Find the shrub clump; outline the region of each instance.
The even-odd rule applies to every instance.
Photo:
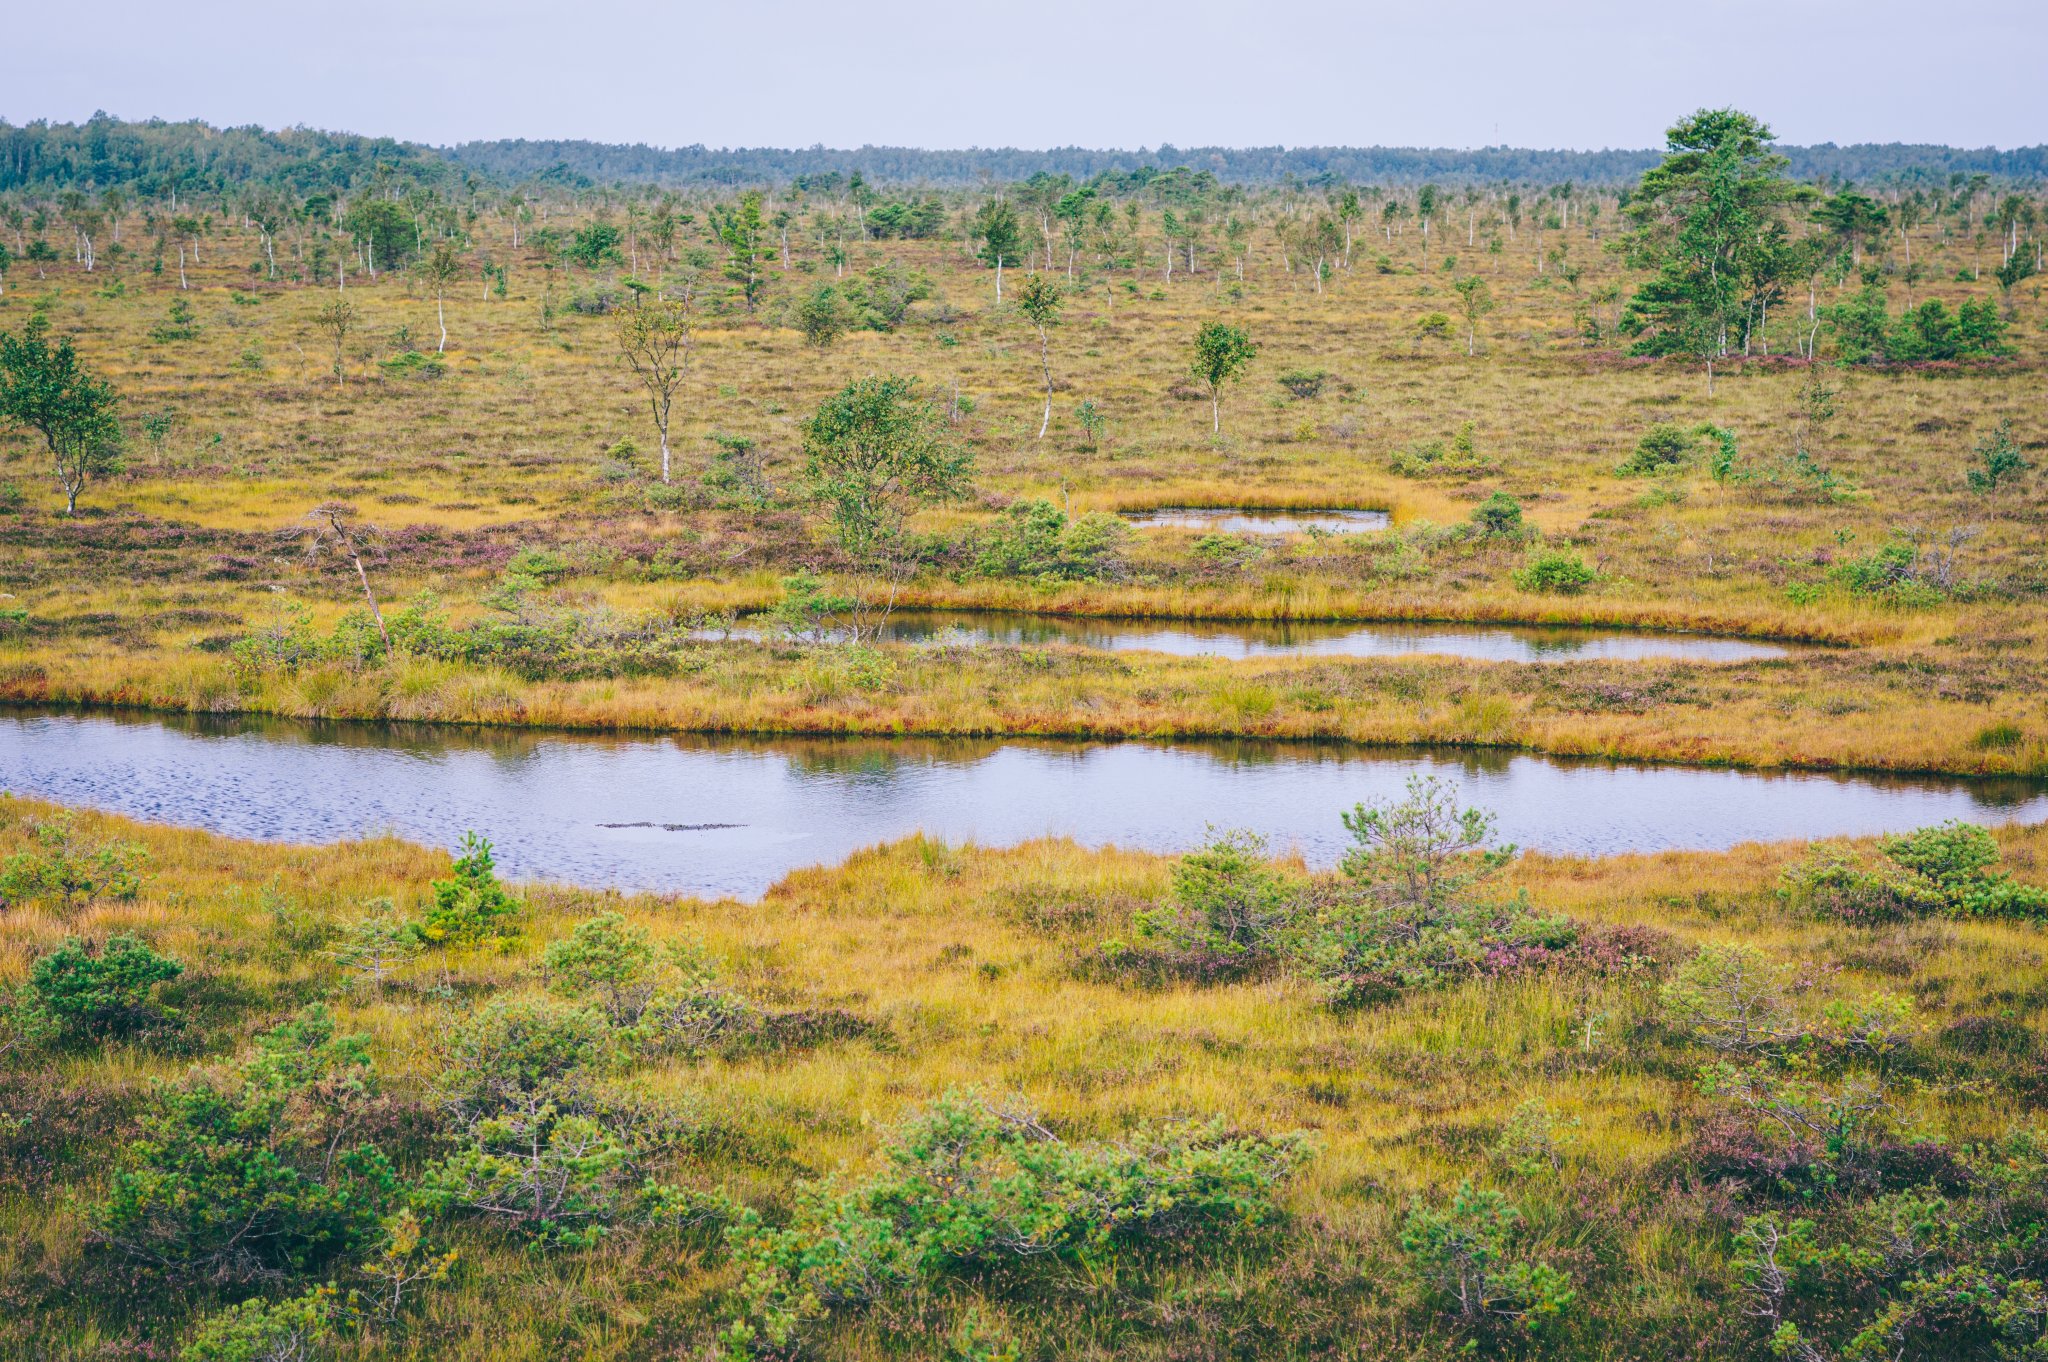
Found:
[[[1661,474],[1683,466],[1692,458],[1701,437],[1712,427],[1690,427],[1669,423],[1659,423],[1652,426],[1641,438],[1628,458],[1615,468],[1616,475],[1626,477]]]
[[[1527,537],[1531,531],[1524,519],[1522,505],[1515,497],[1502,490],[1496,490],[1474,509],[1468,521],[1474,532],[1483,537],[1494,538],[1519,539]]]
[[[984,575],[1052,582],[1101,580],[1122,575],[1122,550],[1130,535],[1129,526],[1119,517],[1097,512],[1072,518],[1045,499],[1013,505],[1002,520],[979,535],[976,550],[976,569]]]
[[[1840,847],[1821,847],[1785,872],[1781,893],[1790,904],[1822,916],[1864,925],[1934,916],[2048,919],[2048,890],[2019,882],[2000,866],[2001,854],[1990,832],[1979,825],[1954,821],[1880,841],[1880,860],[1872,865]]]
[[[727,1233],[741,1283],[724,1343],[735,1358],[790,1349],[804,1329],[837,1309],[857,1308],[932,1284],[955,1272],[1034,1261],[1103,1264],[1133,1240],[1190,1242],[1277,1217],[1276,1193],[1311,1154],[1306,1136],[1238,1132],[1219,1122],[1136,1132],[1124,1141],[1063,1141],[1030,1114],[1000,1110],[973,1093],[951,1092],[898,1129],[877,1175],[851,1184],[833,1180],[803,1186],[788,1224],[772,1228],[748,1210]]]
[[[145,1118],[141,1135],[124,1150],[108,1192],[88,1210],[88,1243],[152,1272],[180,1281],[250,1284],[312,1272],[370,1245],[399,1187],[391,1164],[373,1144],[347,1138],[377,1090],[365,1038],[339,1034],[325,1010],[315,1007],[259,1039],[255,1052],[230,1074],[197,1073],[160,1091],[157,1108]]]
[[[1494,819],[1479,809],[1459,807],[1452,787],[1436,779],[1416,777],[1403,800],[1361,805],[1343,817],[1355,843],[1335,874],[1294,881],[1266,862],[1262,843],[1245,833],[1226,834],[1180,859],[1169,901],[1132,915],[1132,939],[1111,939],[1079,959],[1079,973],[1156,985],[1172,980],[1218,982],[1280,969],[1311,982],[1331,1006],[1343,1008],[1387,1002],[1410,990],[1437,987],[1475,976],[1499,976],[1556,968],[1599,974],[1626,973],[1655,964],[1665,952],[1653,933],[1632,929],[1592,930],[1566,916],[1541,913],[1524,898],[1490,899],[1482,890],[1512,859],[1515,848],[1492,846]]]
[[[1575,595],[1599,580],[1596,571],[1576,552],[1560,549],[1546,549],[1534,554],[1523,568],[1513,574],[1515,584],[1524,591]]]
[[[87,838],[78,832],[74,815],[66,814],[50,819],[31,819],[24,822],[34,845],[10,855],[0,866],[0,908],[11,902],[43,901],[69,908],[97,898],[134,899],[141,890],[141,870],[148,858],[145,849],[136,843]]]
[[[1501,471],[1501,462],[1478,453],[1476,448],[1474,423],[1468,421],[1463,424],[1448,443],[1440,440],[1423,441],[1396,452],[1389,461],[1389,470],[1403,477],[1456,476],[1471,477]]]
[[[98,949],[73,937],[36,961],[31,971],[26,1002],[32,1013],[66,1040],[107,1039],[174,1024],[178,1015],[158,1002],[160,986],[181,976],[185,967],[177,960],[161,955],[132,935],[116,935]]]

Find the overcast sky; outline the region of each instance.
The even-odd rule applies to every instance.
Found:
[[[1728,0],[1686,5],[1649,0],[1293,0],[1289,3],[913,0],[727,0],[726,4],[544,0],[358,0],[333,6],[239,0],[97,0],[91,4],[20,4],[0,26],[0,117],[81,120],[100,108],[122,117],[200,118],[219,124],[305,125],[434,142],[525,136],[721,146],[915,146],[1399,145],[1603,148],[1653,146],[1677,114],[1732,103],[1765,117],[1787,143],[1900,141],[2009,146],[2048,142],[2048,0],[1966,0],[1953,9],[1916,0]]]

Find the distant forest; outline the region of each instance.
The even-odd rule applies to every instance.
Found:
[[[1022,181],[1040,172],[1086,178],[1181,166],[1210,171],[1221,181],[1250,184],[1282,182],[1396,184],[1493,182],[1623,184],[1658,162],[1654,150],[1552,151],[1509,148],[1161,148],[1130,151],[1076,148],[931,150],[895,147],[780,149],[664,148],[576,141],[507,139],[436,148],[414,143],[305,129],[216,128],[200,122],[124,121],[100,114],[82,124],[0,122],[0,189],[124,188],[151,194],[216,191],[238,184],[267,183],[308,193],[380,180],[441,182],[471,178],[507,184],[537,180],[567,186],[625,182],[676,184],[761,184],[856,171],[871,183],[949,186]],[[1952,175],[1981,174],[2012,181],[2048,181],[2048,144],[2006,151],[1903,144],[1782,146],[1794,177],[1828,182],[1903,183],[1947,181]]]
[[[513,180],[553,173],[599,182],[750,183],[856,171],[872,182],[942,186],[1025,180],[1040,172],[1083,179],[1179,166],[1210,171],[1223,182],[1257,184],[1285,181],[1395,184],[1491,182],[1617,184],[1630,182],[1661,159],[1660,150],[1551,151],[1500,147],[1477,149],[1354,147],[1178,148],[1170,145],[1136,151],[1077,148],[929,150],[899,147],[805,150],[680,148],[516,139],[463,143],[446,151],[458,163],[495,178]],[[1780,146],[1800,179],[1836,181],[1944,180],[1953,173],[1982,173],[2013,180],[2048,180],[2048,144],[2010,151],[1899,144]]]

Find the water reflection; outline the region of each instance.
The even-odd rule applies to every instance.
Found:
[[[1392,524],[1389,511],[1338,508],[1289,510],[1236,507],[1162,507],[1123,513],[1124,518],[1139,527],[1165,527],[1191,529],[1214,533],[1278,535],[1301,534],[1312,530],[1333,534],[1353,534],[1385,530]]]
[[[1594,628],[1509,626],[1439,623],[1340,623],[1175,621],[1152,619],[1113,619],[986,612],[898,612],[883,625],[883,638],[900,642],[941,645],[1005,644],[1017,646],[1067,645],[1113,651],[1154,651],[1175,655],[1243,659],[1274,656],[1386,657],[1430,654],[1509,662],[1629,660],[1663,658],[1718,663],[1782,658],[1795,650],[1784,644],[1711,636]]]
[[[1397,796],[1411,774],[1438,774],[1499,815],[1502,835],[1526,847],[1569,853],[1724,847],[1744,840],[1902,831],[1956,817],[1987,821],[2048,818],[2048,783],[1803,774],[1776,775],[1474,752],[1250,742],[1164,744],[970,740],[588,736],[534,731],[197,717],[172,719],[11,711],[0,715],[0,788],[248,837],[315,842],[388,830],[443,846],[473,828],[498,842],[507,874],[601,885],[754,896],[791,868],[838,861],[857,848],[919,831],[1001,845],[1048,833],[1169,851],[1189,846],[1209,825],[1249,828],[1327,865],[1346,842],[1337,814],[1359,800]]]

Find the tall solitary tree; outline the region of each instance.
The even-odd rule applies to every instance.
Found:
[[[75,515],[78,497],[88,483],[118,473],[123,466],[122,435],[117,415],[118,396],[112,385],[93,376],[80,361],[69,337],[50,343],[46,314],[34,311],[19,336],[0,331],[0,419],[35,431],[43,437],[66,501],[66,515]]]
[[[766,288],[765,263],[773,253],[769,230],[762,211],[763,197],[759,191],[750,191],[741,195],[736,203],[723,209],[713,208],[712,224],[718,238],[728,251],[723,273],[740,295],[748,312],[755,310]]]
[[[804,482],[841,548],[856,564],[872,568],[900,540],[905,519],[918,506],[954,499],[966,490],[973,466],[973,453],[953,440],[943,411],[923,396],[916,380],[894,375],[859,378],[828,398],[802,426],[805,457]]]
[[[1042,371],[1044,383],[1044,410],[1038,439],[1043,439],[1048,429],[1053,401],[1053,383],[1049,361],[1049,330],[1058,324],[1064,299],[1062,288],[1056,280],[1033,271],[1028,275],[1018,293],[1017,304],[1019,311],[1036,329],[1040,342]]]
[[[1207,386],[1212,402],[1212,433],[1220,433],[1220,392],[1225,384],[1239,375],[1256,355],[1258,348],[1243,329],[1220,321],[1203,324],[1193,340],[1192,374]]]
[[[1773,151],[1774,134],[1760,119],[1733,109],[1699,110],[1667,132],[1668,155],[1645,175],[1625,208],[1633,226],[1625,244],[1630,264],[1656,272],[1637,291],[1622,315],[1622,330],[1638,337],[1632,349],[1639,354],[1687,354],[1703,362],[1711,395],[1714,361],[1728,351],[1730,332],[1742,323],[1748,300],[1770,293],[1757,287],[1756,270],[1783,266],[1787,253],[1755,248],[1783,219],[1786,206],[1805,192],[1782,175],[1787,159]]]
[[[462,268],[461,258],[454,244],[446,239],[437,242],[431,250],[421,257],[417,269],[421,283],[435,298],[440,335],[436,354],[444,353],[448,336],[445,319],[445,293],[459,276]]]
[[[974,235],[982,242],[978,255],[981,260],[996,271],[996,302],[1002,301],[1002,278],[1005,264],[1017,262],[1023,249],[1021,227],[1015,210],[1006,199],[998,198],[985,202],[977,212],[973,226]]]
[[[616,339],[621,355],[643,387],[659,433],[662,481],[671,482],[670,424],[673,396],[686,374],[692,355],[691,296],[687,288],[679,296],[666,298],[642,294],[617,314]]]

